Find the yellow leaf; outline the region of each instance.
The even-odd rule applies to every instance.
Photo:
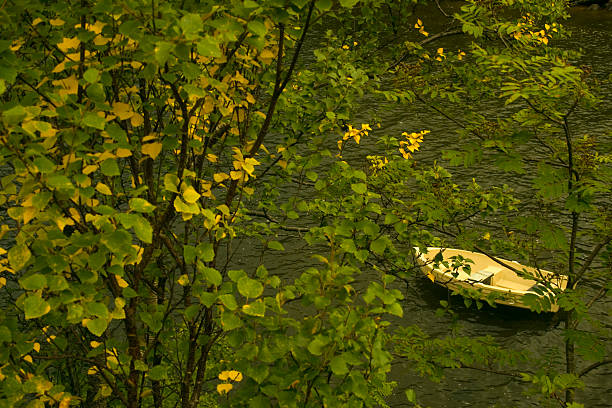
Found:
[[[107,185],[102,183],[98,183],[95,188],[96,190],[102,194],[107,195],[112,195],[112,193],[110,189]]]
[[[81,59],[81,55],[79,52],[76,52],[72,53],[68,53],[66,54],[66,58],[70,61],[75,62],[79,62]]]
[[[142,153],[149,156],[153,159],[154,159],[158,156],[162,149],[162,143],[157,142],[155,143],[150,143],[142,145],[141,149]]]
[[[103,31],[102,30],[106,24],[100,21],[95,22],[97,23],[91,24],[87,24],[85,28],[97,34],[99,34]]]
[[[218,378],[223,381],[227,381],[227,380],[240,382],[243,378],[243,376],[241,372],[233,370],[229,370],[231,371],[223,371],[219,374]]]
[[[108,355],[106,358],[107,367],[112,368],[113,366],[117,366],[119,363],[117,358],[113,355]]]
[[[192,204],[196,203],[201,196],[192,186],[189,186],[183,193],[183,197],[187,203]]]
[[[207,114],[211,113],[214,109],[214,106],[213,101],[211,97],[206,97],[205,102],[202,108],[202,112],[203,114]]]
[[[26,224],[31,220],[35,217],[34,216],[38,213],[38,210],[34,207],[25,207],[22,216],[23,214],[23,223]]]
[[[217,387],[217,392],[222,395],[228,393],[233,387],[233,385],[232,384],[224,383],[222,384],[218,384]]]
[[[4,287],[6,284],[6,278],[2,277],[0,277],[0,288]]]
[[[234,180],[238,180],[242,178],[244,173],[241,171],[231,171],[230,173],[230,177]]]
[[[92,348],[96,348],[100,346],[102,343],[96,341],[92,341],[91,340],[90,345]]]
[[[130,118],[135,115],[135,112],[134,112],[129,104],[121,102],[116,102],[111,106],[113,107],[112,112],[113,113],[121,120],[126,120]]]
[[[27,355],[23,357],[23,360],[30,363],[33,363],[33,360],[31,356],[29,355]]]
[[[178,282],[181,286],[185,286],[189,285],[189,279],[188,275],[184,274],[179,277]]]
[[[49,23],[53,26],[60,26],[66,23],[65,22],[65,21],[60,18],[56,18],[58,19],[53,19],[49,20]]]
[[[80,214],[75,208],[71,207],[68,211],[74,220],[79,221],[81,217]]]
[[[62,399],[59,405],[59,408],[69,408],[72,397],[68,396],[67,396],[63,398]]]
[[[134,114],[131,118],[131,123],[133,127],[137,127],[141,126],[144,122],[144,118],[140,115],[138,114]]]
[[[98,169],[98,165],[87,165],[87,166],[83,168],[82,173],[86,175],[87,175],[97,170]]]
[[[216,163],[218,161],[218,157],[216,155],[208,153],[206,157],[208,161],[213,162],[211,163]]]
[[[214,181],[218,183],[220,183],[229,178],[229,177],[227,174],[223,173],[215,173],[213,176]]]
[[[94,375],[98,373],[98,369],[95,367],[93,366],[89,368],[87,372],[88,375]]]
[[[71,76],[60,80],[52,81],[53,86],[60,86],[61,88],[58,93],[62,96],[64,95],[77,94],[78,92],[78,81],[75,74]]]
[[[488,232],[485,234],[484,234],[483,238],[486,240],[490,240],[490,233]]]
[[[102,46],[106,44],[112,40],[109,38],[104,37],[101,35],[97,35],[94,39],[94,44],[98,46]]]
[[[130,157],[132,154],[131,150],[123,148],[118,148],[116,152],[117,157],[123,158],[128,157]]]
[[[36,342],[33,345],[33,350],[37,352],[39,352],[41,347],[40,343]]]
[[[223,204],[216,207],[216,208],[224,214],[224,215],[229,217],[230,213],[229,207],[227,205]]]
[[[37,18],[32,21],[32,26],[35,26],[39,24],[43,21],[41,18]]]
[[[124,288],[128,287],[129,286],[128,282],[124,280],[121,276],[117,275],[115,275],[115,278],[119,287]]]
[[[435,282],[435,276],[430,272],[428,272],[427,277],[433,282]]]
[[[276,56],[276,55],[271,49],[265,48],[267,49],[262,50],[260,54],[260,59],[261,59],[263,63],[268,64],[273,61]]]
[[[75,36],[76,37],[68,38],[63,38],[62,42],[58,44],[57,43],[57,47],[62,51],[65,52],[69,50],[70,49],[75,49],[80,45],[81,41]]]

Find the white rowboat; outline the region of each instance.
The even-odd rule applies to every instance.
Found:
[[[515,261],[510,261],[496,257],[497,262],[485,254],[460,249],[429,247],[426,253],[422,253],[415,247],[417,262],[424,274],[435,283],[458,292],[467,289],[482,300],[492,300],[497,303],[522,308],[531,309],[525,302],[531,298],[536,300],[536,310],[555,312],[560,308],[554,301],[555,292],[559,292],[565,290],[567,283],[567,277],[563,275],[557,275],[552,272],[522,265]],[[460,258],[472,260],[474,263],[465,263],[471,268],[453,267],[453,262],[458,266]],[[444,265],[441,261],[436,263],[434,259],[438,253],[442,253]],[[521,276],[503,264],[521,272]]]

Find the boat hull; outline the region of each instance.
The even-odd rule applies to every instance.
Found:
[[[537,301],[536,311],[557,312],[559,307],[554,300],[555,294],[564,290],[567,282],[567,277],[547,271],[524,266],[516,262],[498,258],[492,259],[486,255],[458,249],[429,247],[426,253],[421,253],[416,247],[417,263],[424,274],[435,283],[439,285],[469,297],[519,308],[532,309],[525,301],[530,297]],[[472,260],[470,271],[460,268],[451,268],[452,262],[457,256]],[[449,262],[448,266],[434,263],[434,257],[442,250],[443,260]],[[520,277],[513,269],[522,272]]]

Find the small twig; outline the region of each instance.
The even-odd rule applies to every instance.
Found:
[[[454,29],[456,30],[451,30],[436,34],[421,41],[418,44],[422,46],[437,40],[444,37],[461,34],[464,32],[459,29]],[[408,50],[400,58],[386,70],[391,71],[408,58],[412,50]]]
[[[610,360],[599,361],[601,362],[594,363],[582,370],[578,375],[578,377],[581,377],[587,374],[591,371],[604,365],[611,364],[612,364],[612,359],[608,359]]]

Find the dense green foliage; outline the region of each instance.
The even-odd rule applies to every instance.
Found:
[[[598,151],[596,137],[573,134],[572,114],[597,105],[588,70],[572,65],[573,54],[551,46],[564,34],[565,3],[545,1],[468,1],[447,16],[448,26],[435,34],[417,14],[424,7],[438,8],[438,2],[365,0],[159,1],[42,2],[10,1],[0,11],[1,193],[0,301],[6,311],[0,318],[0,406],[184,406],[380,406],[396,385],[387,378],[396,355],[414,361],[417,372],[439,380],[447,368],[477,366],[507,372],[537,389],[543,401],[575,407],[573,389],[585,386],[582,377],[606,363],[609,328],[588,314],[594,301],[609,294],[611,257],[610,156]],[[554,298],[535,297],[529,301],[535,311],[546,310],[552,300],[560,304],[566,329],[557,349],[565,364],[530,367],[525,352],[503,349],[489,338],[432,338],[420,327],[391,330],[389,321],[403,316],[401,282],[417,272],[410,248],[445,245],[514,256],[569,277],[568,290]],[[529,179],[530,197],[519,196],[510,187],[455,183],[447,168],[419,163],[417,155],[429,132],[410,128],[400,135],[382,135],[374,125],[353,123],[354,107],[365,93],[398,103],[424,103],[463,129],[457,143],[442,154],[452,167],[488,159],[502,170]],[[247,270],[236,269],[233,257],[239,247],[284,254],[278,231],[301,234],[313,258],[311,266],[283,279],[255,258]],[[380,154],[368,157],[366,166],[343,159],[365,139],[378,142]],[[477,105],[486,98],[508,108],[504,119],[485,117]],[[435,42],[453,34],[471,40],[464,50],[445,50]],[[443,110],[446,102],[465,105],[465,115],[456,119]],[[464,293],[466,305],[483,306],[476,293]],[[492,220],[498,228],[483,229],[475,220]],[[405,396],[416,406],[418,397],[408,388]],[[440,313],[453,312],[445,301]]]

